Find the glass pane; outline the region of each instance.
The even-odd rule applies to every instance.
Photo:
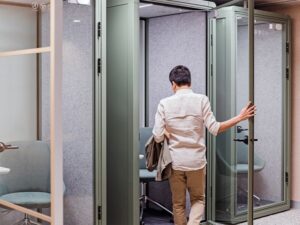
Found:
[[[48,23],[50,16],[50,0],[15,0],[11,1],[0,1],[0,52],[7,51],[19,50],[35,48],[40,47],[48,47],[50,44],[50,28]],[[41,34],[45,34],[42,39]]]
[[[284,96],[283,86],[285,77],[283,73],[284,60],[283,55],[285,43],[284,39],[285,29],[283,24],[277,23],[259,22],[255,27],[255,104],[257,105],[258,111],[255,121],[255,136],[258,140],[255,144],[255,162],[254,197],[255,207],[276,203],[280,202],[284,200],[284,177],[283,162],[284,158],[283,151],[283,100]]]
[[[239,114],[242,108],[246,105],[249,100],[249,77],[248,73],[249,69],[248,58],[248,33],[247,18],[241,17],[237,17],[237,39],[236,62],[236,75],[235,86],[236,90],[235,95],[235,113]],[[242,140],[245,140],[245,142],[235,142],[234,146],[236,153],[235,168],[236,174],[235,187],[236,193],[235,202],[235,214],[238,214],[242,212],[246,212],[247,208],[248,184],[248,141],[247,143],[248,135],[248,121],[243,121],[236,126],[235,131],[235,138]]]
[[[39,93],[43,75],[41,67],[49,74],[49,66],[38,64],[41,55],[33,54],[28,55],[14,56],[0,58],[0,82],[2,86],[0,90],[0,100],[2,107],[0,113],[0,122],[1,126],[0,133],[0,147],[1,151],[0,156],[0,200],[4,200],[33,210],[37,208],[42,208],[44,213],[49,215],[50,201],[50,158],[49,139],[39,139],[39,129],[42,124],[40,118],[42,117],[40,107],[41,103],[49,105],[49,98],[42,99]],[[1,218],[1,224],[14,224],[17,220],[21,220],[24,216],[14,212],[2,217]],[[0,212],[5,211],[4,207],[0,206]],[[43,57],[49,57],[49,53],[44,53]]]
[[[216,209],[216,220],[221,221],[232,222],[234,218],[234,211],[236,192],[235,188],[236,178],[235,144],[232,140],[234,128],[232,130],[219,134],[216,138],[216,173],[215,175],[216,201],[215,205]],[[235,99],[232,98],[232,90],[234,90],[231,80],[233,76],[226,71],[227,66],[226,61],[227,57],[226,44],[226,21],[225,19],[216,20],[216,71],[217,77],[215,91],[216,89],[216,102],[215,107],[216,117],[218,121],[224,121],[232,117],[235,112],[232,109]]]
[[[262,21],[256,18],[255,29],[255,104],[257,105],[258,111],[255,121],[255,137],[259,140],[255,142],[254,165],[254,204],[255,208],[283,201],[283,183],[283,128],[283,67],[284,63],[283,56],[283,43],[284,25],[279,23],[273,23]],[[236,113],[238,113],[248,100],[248,52],[247,48],[248,44],[248,35],[247,18],[238,17],[237,42],[237,59],[236,96]],[[238,173],[237,190],[236,212],[239,213],[246,210],[247,202],[247,192],[245,192],[247,185],[247,167],[248,163],[247,154],[247,144],[240,142],[236,144]],[[236,137],[242,139],[247,137],[248,133],[248,122],[242,122],[236,131]]]

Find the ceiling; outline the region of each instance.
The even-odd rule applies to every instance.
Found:
[[[139,13],[141,18],[149,18],[163,16],[176,14],[190,12],[194,10],[192,10],[179,8],[175,7],[171,7],[167,6],[157,5],[145,3],[140,3],[139,8]]]

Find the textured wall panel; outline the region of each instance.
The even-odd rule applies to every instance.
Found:
[[[199,12],[195,12],[191,13],[187,13],[150,19],[149,24],[149,108],[149,125],[153,127],[156,109],[160,99],[172,95],[169,79],[169,73],[173,67],[180,64],[185,65],[190,69],[192,76],[192,86],[195,92],[205,94],[206,88],[206,26],[205,13]]]

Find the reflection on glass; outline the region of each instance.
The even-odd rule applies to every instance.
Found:
[[[48,47],[50,44],[49,20],[50,16],[50,0],[14,0],[12,1],[0,1],[0,31],[1,35],[0,40],[0,52],[37,48],[38,47]],[[42,32],[44,34],[43,41],[41,36]]]

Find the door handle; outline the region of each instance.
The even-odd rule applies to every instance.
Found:
[[[237,133],[240,133],[244,131],[248,131],[248,129],[246,128],[242,128],[242,126],[237,126]]]
[[[247,145],[248,145],[248,137],[246,134],[244,139],[239,139],[237,138],[233,139],[234,141],[238,142],[242,142]],[[249,141],[254,141],[252,142],[257,141],[258,141],[258,139],[252,139]]]
[[[20,149],[19,148],[18,146],[14,146],[10,144],[5,144],[4,142],[0,142],[0,153],[6,150],[16,149]]]

